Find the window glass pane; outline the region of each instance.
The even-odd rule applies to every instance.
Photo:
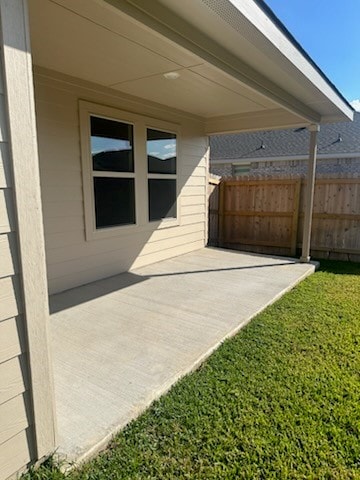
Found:
[[[233,172],[233,176],[240,176],[247,175],[250,171],[250,164],[243,164],[241,165],[233,165],[232,168]]]
[[[174,134],[151,129],[147,129],[147,146],[148,168],[148,173],[169,174],[176,174],[176,135]]]
[[[134,172],[133,137],[133,129],[132,125],[117,121],[91,116],[91,151],[93,162],[93,170],[99,171]]]
[[[95,209],[96,219],[96,228],[102,228],[120,225],[135,224],[135,190],[133,178],[118,178],[96,177],[94,179]]]
[[[160,220],[164,218],[176,218],[176,180],[164,179],[148,179],[149,201],[149,221]]]

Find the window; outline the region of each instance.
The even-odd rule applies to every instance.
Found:
[[[133,135],[133,125],[115,120],[92,115],[90,118],[92,171],[96,229],[106,228],[124,225],[135,224],[136,220],[135,211],[135,181]]]
[[[235,176],[244,176],[249,174],[250,172],[250,163],[246,163],[248,164],[233,164],[232,167],[232,175]]]
[[[178,178],[179,174],[178,161],[179,137],[180,133],[178,125],[110,107],[79,100],[80,129],[85,223],[85,234],[88,241],[120,236],[139,231],[153,230],[155,228],[171,228],[179,224]]]
[[[164,219],[173,219],[177,217],[177,186],[176,182],[177,164],[177,141],[176,134],[148,128],[147,131],[147,157],[148,179],[148,197],[149,221],[158,221]]]

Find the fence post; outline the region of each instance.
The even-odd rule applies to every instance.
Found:
[[[296,256],[297,240],[298,231],[299,213],[300,198],[301,188],[301,178],[295,183],[294,199],[293,210],[292,225],[291,240],[290,255]]]
[[[305,196],[305,209],[303,233],[302,250],[300,261],[307,264],[310,260],[311,233],[313,209],[315,182],[316,169],[317,151],[318,133],[320,130],[319,124],[309,125],[308,129],[310,132],[310,137],[309,158],[307,176],[307,182]]]
[[[224,243],[224,228],[225,224],[224,220],[225,200],[225,182],[221,181],[219,185],[219,195],[218,216],[218,243],[220,247],[222,247]]]

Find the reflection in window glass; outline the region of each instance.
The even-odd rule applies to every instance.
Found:
[[[132,125],[117,121],[91,116],[91,151],[93,162],[93,170],[98,171],[129,172],[134,172],[133,131]]]
[[[176,210],[176,180],[168,179],[148,179],[149,201],[149,220],[151,221],[160,220],[164,218],[176,218],[177,213]]]
[[[133,178],[120,178],[94,177],[94,184],[95,205],[96,223],[96,229],[121,225],[133,224],[136,222],[135,217],[135,187]]]
[[[171,133],[151,129],[147,129],[147,147],[148,169],[148,173],[161,174],[176,174],[176,135]]]

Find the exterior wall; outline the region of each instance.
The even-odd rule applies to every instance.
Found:
[[[0,480],[5,479],[27,465],[33,457],[27,435],[31,438],[34,433],[31,426],[32,422],[31,405],[29,395],[29,381],[27,369],[28,357],[25,342],[25,329],[23,311],[23,306],[20,289],[18,244],[17,239],[13,184],[10,165],[11,161],[9,150],[4,89],[2,74],[3,65],[1,63],[0,84],[0,259],[0,365]]]
[[[258,161],[250,163],[250,171],[247,175],[256,176],[270,176],[274,175],[278,176],[301,175],[306,175],[308,160],[280,160],[276,161]],[[322,175],[339,175],[360,176],[360,154],[357,158],[347,158],[317,159],[316,173]],[[210,164],[210,172],[218,175],[225,176],[232,176],[232,163],[225,163],[223,164]]]
[[[103,87],[37,68],[35,78],[35,96],[37,115],[38,137],[47,265],[49,292],[54,293],[154,262],[185,253],[203,247],[206,241],[206,203],[208,140],[204,133],[203,124],[193,117],[185,117],[166,109],[160,109],[139,99],[119,94]],[[158,228],[149,222],[128,233],[122,233],[118,236],[87,241],[85,232],[83,195],[79,129],[79,99],[179,124],[181,135],[179,141],[180,157],[178,161],[178,181],[181,187],[180,204],[180,225],[167,228]]]

